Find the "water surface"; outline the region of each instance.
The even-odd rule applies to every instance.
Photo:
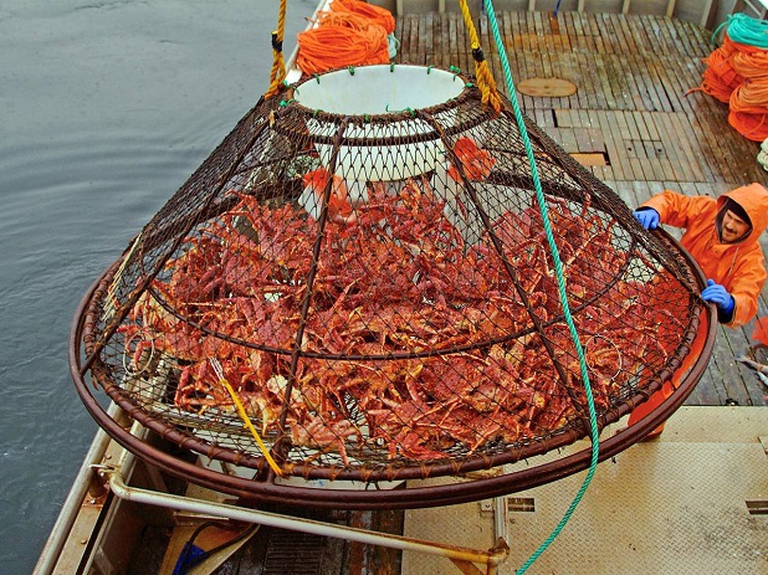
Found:
[[[4,0],[0,5],[0,341],[0,567],[0,574],[30,573],[96,430],[72,386],[67,361],[67,341],[73,313],[86,289],[111,262],[118,258],[127,244],[267,89],[272,62],[270,34],[277,22],[278,0],[146,0],[142,1]],[[285,55],[293,50],[296,35],[316,6],[314,0],[289,0]]]

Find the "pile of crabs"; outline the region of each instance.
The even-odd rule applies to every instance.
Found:
[[[562,314],[552,256],[546,242],[542,217],[534,201],[523,209],[505,211],[471,244],[446,216],[446,204],[423,178],[411,178],[398,191],[372,185],[365,203],[350,210],[329,203],[327,216],[319,221],[298,204],[258,200],[253,195],[237,194],[236,206],[191,233],[134,307],[122,331],[126,344],[133,346],[132,369],[138,373],[145,367],[149,349],[172,360],[177,377],[172,405],[183,413],[231,413],[236,408],[219,375],[229,381],[262,437],[336,455],[348,466],[352,458],[439,460],[495,450],[549,436],[583,415],[586,402],[578,355]],[[615,222],[583,204],[575,215],[571,202],[549,197],[549,211],[565,272],[569,302],[587,359],[589,378],[599,411],[635,392],[644,369],[665,362],[685,328],[673,312],[660,312],[654,303],[666,287],[662,269],[652,282],[627,276],[628,260],[642,255],[616,249]]]

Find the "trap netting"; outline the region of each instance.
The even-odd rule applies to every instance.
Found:
[[[506,105],[499,113],[481,104],[479,89],[459,73],[419,67],[386,65],[342,70],[307,80],[284,94],[259,102],[143,230],[89,296],[83,308],[81,381],[86,375],[137,420],[188,450],[254,470],[255,483],[293,476],[371,482],[458,474],[499,466],[558,448],[588,435],[587,403],[576,350],[563,316],[554,267],[526,153],[514,118]],[[695,268],[673,241],[644,231],[621,200],[528,121],[551,227],[563,264],[569,304],[585,353],[600,426],[615,421],[670,379],[687,354],[704,314]]]

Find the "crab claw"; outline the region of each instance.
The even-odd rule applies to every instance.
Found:
[[[465,136],[458,139],[454,145],[453,150],[467,179],[472,180],[481,180],[486,178],[490,173],[492,168],[495,163],[495,159],[486,151],[479,148],[474,140]],[[459,171],[455,166],[451,166],[447,172],[455,181],[461,181],[461,177]]]
[[[304,175],[302,180],[305,187],[300,200],[312,217],[319,219],[320,214],[324,199],[325,190],[330,177],[332,181],[328,205],[328,214],[332,221],[339,223],[352,223],[357,219],[353,211],[345,182],[340,176],[330,174],[326,168],[321,167]]]

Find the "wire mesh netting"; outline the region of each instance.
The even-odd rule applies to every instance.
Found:
[[[554,265],[520,133],[508,107],[498,113],[481,104],[479,90],[458,73],[418,67],[373,66],[339,71],[307,80],[281,96],[260,101],[133,241],[87,302],[82,354],[89,377],[136,418],[190,450],[257,470],[259,481],[268,475],[261,439],[285,476],[353,478],[367,482],[387,478],[453,475],[512,462],[568,444],[588,435],[587,401],[578,358],[560,303]],[[681,364],[698,329],[703,308],[694,270],[675,243],[645,232],[617,196],[528,121],[552,232],[562,260],[569,304],[585,353],[600,426],[616,420],[662,385]]]

